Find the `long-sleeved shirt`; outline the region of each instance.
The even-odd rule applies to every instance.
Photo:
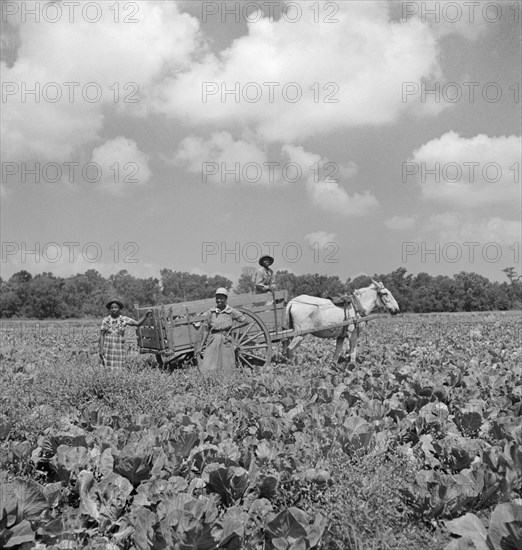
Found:
[[[214,307],[207,312],[204,321],[210,330],[211,331],[223,331],[233,327],[233,320],[241,323],[245,321],[244,314],[228,305],[222,310],[216,307]]]
[[[270,268],[260,267],[256,272],[254,281],[255,283],[255,290],[256,294],[264,293],[270,291],[270,285],[273,285],[275,281],[274,273]]]

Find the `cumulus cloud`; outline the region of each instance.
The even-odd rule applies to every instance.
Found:
[[[83,16],[82,5],[77,5],[73,14],[73,23],[69,23],[69,10],[59,3],[54,3],[63,13],[55,23],[47,20],[57,17],[54,12],[49,12],[45,18],[42,10],[46,9],[47,2],[23,2],[22,9],[40,12],[40,21],[28,15],[22,23],[21,11],[8,17],[8,22],[18,33],[20,43],[13,64],[9,66],[3,62],[1,67],[5,90],[1,131],[3,136],[2,151],[4,158],[14,161],[36,158],[59,162],[69,160],[83,144],[97,139],[103,126],[107,110],[137,113],[142,109],[141,101],[149,88],[167,71],[186,69],[199,43],[199,24],[196,18],[179,12],[175,2],[141,1],[126,4],[137,8],[136,14],[129,13],[125,3],[119,3],[119,22],[115,21],[115,3],[92,3],[100,12],[100,20],[90,24]],[[135,23],[123,22],[128,16],[137,19]],[[92,9],[87,16],[94,19],[98,15]]]
[[[303,15],[295,22],[265,17],[247,26],[247,32],[222,51],[212,51],[212,43],[202,36],[198,19],[180,10],[187,4],[152,0],[129,3],[118,2],[120,22],[115,22],[115,3],[97,3],[101,8],[101,19],[94,24],[81,17],[82,5],[75,7],[74,23],[69,22],[70,8],[61,7],[62,15],[56,23],[29,18],[22,24],[19,13],[9,17],[9,25],[17,30],[19,44],[14,62],[1,64],[4,81],[11,84],[4,109],[2,124],[4,158],[15,161],[33,157],[60,162],[73,157],[83,145],[98,140],[108,113],[116,112],[144,116],[157,112],[193,125],[204,125],[232,131],[249,126],[261,141],[294,143],[315,135],[349,127],[374,126],[392,123],[406,110],[419,110],[417,102],[404,102],[401,91],[404,82],[419,82],[441,76],[439,43],[435,25],[425,24],[415,15],[401,23],[393,19],[388,2],[336,2],[338,23],[318,24],[308,1],[292,2],[292,10],[299,9]],[[30,89],[39,85],[40,103],[22,92],[23,82]],[[425,114],[432,114],[446,107],[442,104],[419,106]],[[27,9],[47,5],[42,2],[24,2]],[[125,17],[137,19],[135,24],[122,22]],[[135,14],[129,13],[127,4],[138,8]]]
[[[174,157],[168,161],[183,167],[189,172],[201,175],[202,183],[227,184],[249,184],[272,185],[299,183],[324,183],[326,187],[335,185],[334,175],[347,179],[357,174],[357,166],[353,161],[344,164],[330,162],[325,158],[304,152],[298,155],[298,149],[291,146],[283,146],[281,150],[282,158],[277,160],[268,157],[266,147],[258,143],[252,134],[237,140],[227,131],[212,133],[208,139],[196,136],[189,136],[183,139]]]
[[[349,163],[339,165],[339,170],[340,176],[347,179],[353,177],[358,174],[358,169],[356,163],[352,161],[348,162]]]
[[[235,183],[264,184],[277,183],[280,178],[280,171],[270,170],[267,164],[267,154],[259,146],[244,139],[235,140],[229,132],[224,131],[211,134],[210,138],[206,140],[200,137],[190,136],[183,140],[173,160],[175,164],[183,165],[188,172],[200,174],[203,182],[230,184]]]
[[[441,38],[451,34],[458,34],[470,40],[476,40],[479,36],[487,31],[490,24],[499,21],[502,17],[503,7],[498,3],[484,3],[448,0],[424,0],[420,2],[403,2],[399,4],[401,11],[401,21],[407,22],[414,19],[420,23],[428,25],[436,37]]]
[[[212,51],[212,41],[202,36],[198,19],[181,11],[187,3],[152,1],[97,3],[101,10],[100,19],[94,24],[85,20],[81,4],[74,8],[74,23],[69,22],[71,8],[56,2],[51,10],[61,10],[62,14],[57,23],[30,17],[22,23],[20,11],[8,17],[8,27],[16,30],[16,54],[13,62],[2,63],[3,80],[10,85],[2,119],[3,157],[13,161],[36,158],[59,162],[71,159],[84,144],[98,140],[108,113],[121,112],[130,115],[162,114],[188,123],[235,130],[249,126],[263,142],[293,143],[315,135],[349,127],[374,126],[392,123],[406,110],[434,114],[448,105],[402,101],[403,82],[418,82],[442,77],[439,59],[443,25],[423,21],[418,13],[401,22],[394,18],[388,2],[338,2],[337,24],[318,24],[310,3],[303,0],[292,2],[288,12],[299,9],[302,15],[294,23],[282,18],[271,21],[267,16],[247,25],[247,32],[222,51]],[[451,28],[466,35],[468,28],[482,30],[482,19],[471,26],[455,25]],[[25,8],[43,10],[47,2],[24,2]],[[39,86],[40,103],[33,96],[23,92],[24,83],[29,90]],[[136,23],[123,23],[130,16]],[[116,21],[116,4],[120,21]],[[129,6],[138,8],[131,14]]]
[[[234,40],[230,47],[218,53],[208,53],[190,67],[164,79],[149,98],[149,106],[156,112],[183,119],[186,123],[236,126],[249,124],[263,141],[294,142],[311,136],[345,127],[374,126],[393,122],[412,105],[402,101],[402,83],[440,75],[438,43],[429,25],[424,25],[415,18],[401,24],[391,19],[387,2],[342,2],[335,4],[339,8],[337,24],[316,24],[308,2],[293,2],[304,14],[298,21],[291,23],[282,18],[271,22],[267,16],[256,23],[248,23],[248,34]]]
[[[131,188],[147,184],[151,177],[152,173],[148,165],[149,157],[139,150],[134,140],[119,137],[108,141],[93,150],[92,161],[95,165],[100,179],[97,183],[102,191],[115,195],[120,195]],[[88,177],[95,178],[94,173]]]
[[[457,132],[449,131],[439,138],[431,140],[413,152],[413,157],[402,167],[405,180],[419,182],[424,199],[458,206],[469,210],[496,204],[520,208],[520,179],[519,168],[521,145],[521,136],[508,136],[492,137],[482,134],[469,138],[461,137]]]
[[[416,216],[396,216],[386,219],[384,222],[387,227],[392,230],[402,231],[406,230],[411,229],[415,226],[416,222]]]
[[[322,230],[320,230],[315,232],[305,235],[304,239],[311,245],[315,244],[317,243],[321,248],[328,244],[337,242],[338,236],[336,233],[332,233]]]
[[[378,203],[376,199],[369,191],[362,194],[356,193],[350,195],[334,180],[327,179],[317,184],[309,184],[308,189],[314,203],[318,205],[321,209],[349,217],[362,217],[366,215],[377,207]]]
[[[379,203],[375,197],[371,192],[357,193],[350,195],[338,181],[328,177],[318,181],[312,172],[306,176],[305,182],[307,193],[313,204],[323,210],[347,217],[362,217],[367,215],[376,209]],[[317,154],[305,151],[302,146],[284,145],[283,150],[284,154],[288,157],[291,162],[295,162],[300,167],[309,167],[318,164],[323,166],[329,161]]]
[[[378,207],[378,201],[371,192],[349,194],[339,182],[329,174],[334,174],[346,180],[357,173],[357,166],[352,162],[344,164],[331,163],[329,159],[307,151],[302,146],[284,145],[281,149],[281,162],[269,160],[266,151],[258,144],[247,139],[235,140],[229,132],[212,133],[209,139],[193,136],[183,139],[171,162],[184,167],[189,172],[200,174],[204,183],[225,184],[304,184],[308,196],[313,204],[323,210],[346,216],[363,217]]]
[[[444,242],[478,242],[483,245],[490,242],[506,245],[512,245],[520,241],[520,237],[522,233],[522,222],[519,220],[508,220],[497,217],[491,217],[487,219],[479,221],[468,219],[462,219],[462,216],[455,212],[444,212],[446,213],[432,215],[429,219],[426,225],[426,230],[436,232],[440,240]]]

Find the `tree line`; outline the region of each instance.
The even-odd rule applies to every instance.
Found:
[[[105,304],[108,299],[117,297],[124,302],[129,313],[135,303],[141,306],[166,304],[214,297],[215,288],[222,287],[232,290],[233,282],[225,277],[217,275],[212,277],[165,269],[160,270],[160,278],[137,278],[124,269],[106,278],[92,268],[84,273],[64,278],[48,273],[33,276],[24,269],[5,281],[0,278],[0,318],[19,318],[54,319],[98,317],[106,314]],[[296,275],[287,271],[277,271],[276,276],[277,289],[286,289],[291,297],[301,294],[320,296],[350,293],[371,283],[371,278],[381,281],[393,294],[403,312],[444,312],[522,309],[522,280],[512,267],[503,270],[508,280],[502,283],[490,281],[477,273],[461,272],[453,276],[432,276],[426,273],[408,274],[406,269],[402,267],[388,274],[362,275],[344,282],[339,277],[316,274]],[[239,293],[254,292],[251,270],[245,269],[233,291]]]

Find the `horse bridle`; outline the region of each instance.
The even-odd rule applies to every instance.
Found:
[[[381,288],[383,289],[377,289],[377,291],[376,291],[381,303],[382,307],[384,307],[389,313],[390,311],[384,300],[382,295],[385,295],[387,290],[386,288]]]

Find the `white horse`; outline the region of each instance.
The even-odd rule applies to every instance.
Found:
[[[350,346],[349,353],[351,362],[355,362],[357,344],[360,333],[360,325],[336,326],[345,321],[367,315],[377,307],[383,307],[393,315],[399,313],[399,307],[391,292],[381,283],[372,279],[372,284],[368,287],[355,290],[354,295],[359,304],[356,310],[352,304],[348,304],[346,308],[335,306],[332,300],[305,295],[301,295],[291,300],[286,307],[286,312],[289,328],[304,331],[317,328],[312,334],[317,337],[324,338],[336,338],[336,347],[333,360],[337,361],[340,356],[345,338],[348,337]],[[288,346],[287,351],[290,359],[306,335],[304,336],[295,336]]]

